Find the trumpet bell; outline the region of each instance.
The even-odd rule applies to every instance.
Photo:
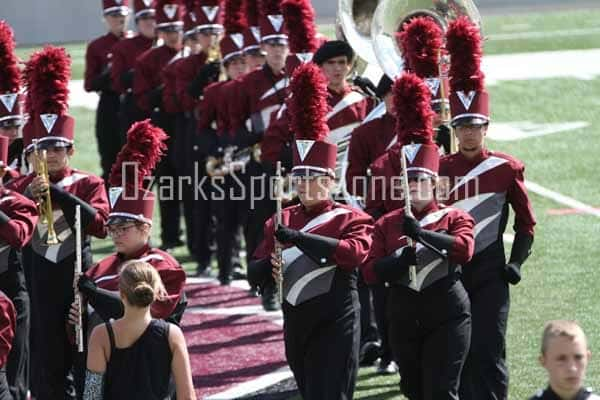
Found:
[[[415,17],[422,16],[429,16],[445,30],[450,22],[462,16],[467,16],[481,28],[481,17],[477,8],[472,0],[382,0],[374,11],[371,27],[371,37],[373,41],[373,50],[379,64],[387,75],[395,80],[404,69],[404,62],[401,49],[396,38],[396,33],[400,32],[404,23]]]

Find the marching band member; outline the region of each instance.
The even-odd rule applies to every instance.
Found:
[[[535,219],[524,181],[524,166],[522,162],[504,153],[488,150],[484,144],[489,122],[489,96],[484,87],[484,76],[480,69],[482,46],[479,28],[468,19],[462,18],[450,24],[447,34],[447,45],[452,61],[450,69],[451,83],[450,103],[452,114],[452,122],[459,144],[459,151],[444,158],[440,165],[440,174],[450,186],[439,194],[444,202],[469,212],[476,221],[475,254],[471,262],[464,266],[463,282],[469,294],[471,303],[473,330],[471,350],[465,366],[461,388],[461,399],[503,399],[507,397],[508,383],[505,338],[509,308],[509,284],[516,284],[521,280],[520,268],[529,255],[533,242]],[[514,229],[516,233],[508,264],[505,258],[503,236],[508,219],[509,204],[515,213]]]
[[[399,156],[406,157],[405,176],[410,205],[387,213],[376,222],[371,250],[362,271],[367,282],[389,282],[390,288],[387,309],[390,342],[398,365],[401,378],[400,387],[403,394],[410,400],[458,399],[461,370],[469,348],[471,325],[469,298],[460,280],[460,265],[468,261],[473,253],[473,220],[466,212],[438,204],[434,195],[439,163],[438,149],[433,140],[431,96],[427,86],[416,74],[406,73],[394,83],[394,107],[399,135],[403,149]]]
[[[151,313],[154,318],[164,319],[179,324],[187,303],[183,289],[185,282],[185,273],[177,261],[166,252],[150,247],[149,242],[154,205],[154,194],[143,187],[145,177],[149,176],[166,148],[164,143],[166,136],[162,130],[151,125],[149,121],[145,120],[134,124],[128,133],[127,143],[120,152],[111,172],[110,183],[110,195],[111,209],[107,223],[107,228],[117,252],[105,258],[88,270],[78,281],[78,287],[93,310],[90,325],[98,324],[99,320],[93,314],[105,322],[122,317],[123,305],[118,295],[119,281],[119,273],[123,264],[130,260],[141,260],[149,263],[158,271],[166,289],[166,295],[151,306]],[[77,312],[77,308],[74,303],[71,307],[71,322]]]
[[[334,183],[337,152],[336,145],[325,141],[328,131],[326,116],[328,111],[327,98],[327,80],[318,66],[308,63],[297,68],[290,88],[292,95],[289,101],[291,122],[295,135],[293,176],[301,203],[282,210],[281,225],[276,226],[274,216],[265,223],[264,239],[256,251],[249,272],[250,280],[264,287],[276,285],[274,279],[282,268],[284,335],[286,357],[297,383],[302,399],[352,399],[357,372],[360,334],[360,309],[356,284],[357,276],[356,269],[365,259],[371,244],[371,218],[363,212],[331,200],[330,190]],[[279,242],[284,248],[281,262],[274,253]]]
[[[431,17],[417,17],[404,24],[403,29],[399,36],[407,68],[425,81],[432,95],[432,109],[437,113],[434,117],[434,126],[436,130],[441,121],[438,114],[441,110],[440,106],[442,103],[440,87],[447,84],[447,79],[439,79],[439,67],[441,51],[443,44],[443,30]],[[402,196],[400,194],[399,186],[394,182],[400,174],[399,154],[401,145],[393,144],[387,151],[373,162],[370,167],[371,172],[369,186],[369,192],[365,201],[365,208],[367,212],[376,218],[381,215],[403,206]],[[397,143],[402,142],[402,138],[396,136]]]
[[[244,37],[243,32],[246,27],[246,21],[243,13],[242,0],[228,0],[225,5],[225,34],[219,44],[221,52],[223,66],[227,80],[210,84],[202,89],[202,95],[198,108],[198,130],[202,145],[201,149],[205,160],[208,155],[216,157],[223,157],[223,151],[229,145],[232,138],[231,133],[229,107],[234,100],[231,95],[236,92],[231,89],[243,75],[248,71],[243,52],[244,46]],[[204,223],[204,231],[202,237],[208,242],[209,217],[211,212],[215,215],[217,222],[216,226],[217,260],[219,272],[218,278],[221,284],[229,284],[232,276],[235,243],[239,232],[245,223],[248,206],[248,199],[239,199],[226,196],[221,199],[214,198],[209,200],[200,198],[197,203],[202,208],[200,215]],[[229,189],[235,190],[235,183],[232,177],[227,174],[221,178],[220,183],[215,177],[213,183],[222,187],[225,192],[229,193]],[[199,260],[197,274],[202,274],[208,266],[209,258]],[[206,171],[209,175],[214,172]]]
[[[76,394],[67,376],[73,361],[72,347],[68,340],[64,324],[65,311],[74,298],[72,290],[75,254],[75,239],[73,233],[76,205],[81,206],[83,237],[82,257],[84,270],[91,264],[91,235],[103,239],[106,235],[105,221],[108,213],[108,201],[103,179],[71,167],[70,160],[74,153],[75,120],[68,114],[68,83],[70,76],[70,60],[64,49],[49,46],[33,54],[27,64],[24,72],[27,88],[26,107],[30,117],[24,128],[24,142],[29,163],[38,164],[35,160],[40,154],[47,153],[47,176],[39,175],[40,169],[34,167],[34,172],[10,182],[8,188],[40,201],[40,208],[45,209],[44,218],[40,218],[29,246],[23,250],[23,264],[27,277],[31,302],[32,362],[31,369],[32,391],[37,399],[71,398]],[[52,233],[56,233],[57,245],[52,242]],[[49,210],[49,198],[54,209]],[[76,377],[82,386],[82,377]],[[37,139],[37,145],[31,141]]]
[[[122,145],[122,136],[119,130],[119,119],[114,117],[119,113],[120,103],[119,94],[113,90],[111,83],[112,53],[112,47],[129,34],[126,30],[127,20],[129,13],[128,0],[103,0],[103,9],[104,19],[108,29],[108,33],[90,42],[86,48],[85,63],[84,87],[87,92],[97,92],[100,97],[96,112],[96,122],[95,126],[98,149],[103,172],[102,177],[106,181],[111,168]]]
[[[16,315],[14,306],[8,297],[0,291],[0,400],[11,400],[15,399],[10,391],[6,373],[5,372],[5,367],[7,367],[7,360],[11,351],[13,340],[16,334],[15,331],[15,323]]]
[[[137,57],[134,74],[133,91],[138,106],[144,112],[144,118],[151,117],[155,125],[167,132],[174,133],[174,114],[168,113],[165,107],[163,93],[164,88],[163,73],[163,68],[175,59],[182,47],[183,7],[178,0],[159,0],[156,6],[157,26],[158,36],[165,44],[151,49]],[[167,154],[161,161],[157,169],[157,173],[159,193],[159,207],[161,215],[161,233],[162,249],[168,250],[183,244],[180,239],[180,207],[179,194],[172,141],[170,138],[167,144],[169,149]]]
[[[135,24],[138,32],[135,36],[118,41],[111,49],[112,57],[111,56],[112,66],[110,70],[111,76],[111,86],[120,96],[119,120],[120,126],[120,144],[124,143],[126,134],[131,124],[141,118],[141,112],[136,105],[133,93],[133,82],[135,62],[138,56],[151,48],[155,39],[155,0],[134,0],[135,18]]]
[[[183,205],[186,230],[187,247],[199,265],[208,264],[211,258],[211,252],[209,248],[209,239],[207,235],[209,226],[207,203],[200,195],[195,193],[196,186],[194,177],[199,176],[205,160],[200,149],[202,145],[197,134],[196,116],[194,112],[198,105],[201,94],[201,90],[204,86],[217,80],[220,72],[220,54],[218,50],[218,42],[223,30],[223,14],[222,0],[203,0],[197,2],[192,13],[186,15],[196,15],[196,28],[194,35],[197,39],[200,51],[194,52],[189,56],[173,66],[174,74],[173,79],[176,89],[176,97],[181,106],[181,112],[175,138],[175,150],[177,155],[179,175],[190,179],[188,183],[182,182]]]
[[[0,291],[6,294],[15,307],[16,313],[16,324],[14,328],[14,339],[8,360],[4,359],[6,363],[6,376],[12,399],[21,400],[26,400],[28,387],[30,314],[29,296],[27,290],[22,262],[21,249],[31,240],[38,218],[36,204],[26,197],[14,191],[4,188],[0,181]],[[4,175],[8,167],[8,138],[0,135],[0,175]]]
[[[252,71],[263,68],[265,61],[265,53],[261,46],[261,35],[259,23],[259,9],[258,0],[244,0],[244,14],[247,20],[247,25],[243,32],[244,36],[244,57],[249,71]]]
[[[6,136],[9,140],[9,146],[8,163],[5,167],[5,173],[3,181],[7,182],[12,179],[17,178],[20,174],[21,156],[23,148],[23,143],[21,138],[19,138],[19,129],[22,125],[24,121],[21,108],[20,83],[21,76],[18,64],[18,59],[15,53],[15,45],[13,32],[11,27],[4,21],[0,21],[0,136]]]

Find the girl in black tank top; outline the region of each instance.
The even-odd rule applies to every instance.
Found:
[[[136,260],[125,263],[119,277],[119,289],[124,308],[124,317],[116,321],[97,326],[93,331],[89,343],[84,400],[165,400],[171,398],[173,386],[171,378],[174,378],[177,400],[196,400],[192,379],[188,351],[182,331],[178,326],[151,317],[150,305],[166,291],[156,269],[146,262]]]
[[[169,342],[169,323],[162,320],[152,320],[144,332],[134,344],[126,348],[116,348],[114,333],[110,323],[105,324],[109,337],[111,350],[105,374],[104,399],[128,399],[161,400],[169,398],[169,384],[171,368],[172,355]]]

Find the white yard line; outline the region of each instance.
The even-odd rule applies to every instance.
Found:
[[[485,38],[491,41],[502,41],[524,39],[544,39],[560,37],[581,36],[586,36],[600,33],[600,27],[596,28],[568,29],[563,30],[545,31],[530,31],[520,32],[504,33],[485,35]]]
[[[207,400],[229,400],[239,398],[244,396],[261,390],[278,383],[293,376],[293,374],[287,366],[278,370],[260,377],[251,381],[245,382],[223,392],[208,396],[203,399]]]
[[[596,209],[595,208],[577,200],[557,192],[544,187],[534,182],[526,180],[525,184],[528,190],[534,193],[568,207],[596,217],[600,217],[600,210]]]

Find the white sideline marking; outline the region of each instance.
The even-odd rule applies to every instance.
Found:
[[[512,141],[547,135],[556,133],[572,131],[588,127],[591,123],[583,121],[578,121],[559,123],[552,123],[542,124],[529,121],[519,121],[521,122],[498,123],[494,123],[490,125],[487,136],[491,139],[497,141]]]
[[[600,33],[600,28],[587,28],[583,29],[570,29],[551,31],[539,31],[519,32],[505,33],[485,35],[485,38],[491,41],[501,41],[523,39],[538,39],[573,36],[585,36]]]
[[[286,366],[278,370],[255,379],[235,386],[234,387],[223,392],[211,395],[204,398],[206,400],[226,400],[235,399],[256,392],[265,388],[276,384],[284,380],[292,377],[293,375],[288,366]]]
[[[514,241],[514,234],[506,233],[504,233],[503,236],[503,241],[509,244],[512,244]]]
[[[549,199],[573,209],[592,215],[596,217],[600,217],[600,211],[588,205],[577,200],[546,188],[536,183],[531,181],[525,180],[525,184],[528,190],[541,196]]]

